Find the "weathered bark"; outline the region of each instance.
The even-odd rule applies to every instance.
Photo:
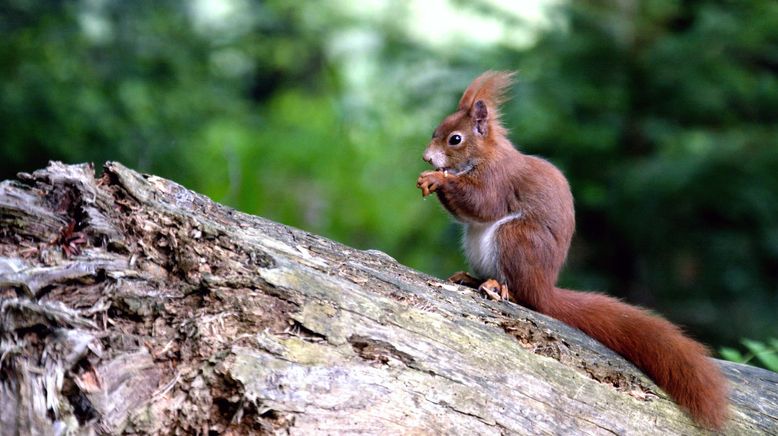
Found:
[[[107,163],[103,176],[95,180],[91,166],[53,163],[46,169],[0,184],[0,423],[3,434],[106,433],[159,433],[168,434],[277,432],[281,433],[632,434],[692,434],[701,432],[656,386],[632,366],[580,332],[513,304],[487,301],[469,289],[448,284],[402,266],[384,253],[353,249],[307,233],[223,207],[168,180],[139,174],[115,163]],[[721,361],[731,382],[732,418],[725,432],[736,435],[778,432],[778,374]]]

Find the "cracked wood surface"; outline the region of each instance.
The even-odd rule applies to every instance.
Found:
[[[121,433],[464,434],[703,434],[657,387],[631,365],[580,332],[511,303],[487,301],[468,288],[449,284],[402,266],[384,253],[347,247],[321,237],[223,207],[166,179],[140,174],[110,161],[97,179],[91,166],[55,164],[0,186],[0,434]],[[738,364],[720,362],[731,383],[732,417],[725,434],[778,434],[778,374]]]

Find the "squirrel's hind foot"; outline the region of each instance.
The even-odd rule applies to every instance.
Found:
[[[496,279],[488,279],[479,286],[478,290],[484,294],[489,298],[496,301],[509,300],[510,294],[507,285],[499,283]]]

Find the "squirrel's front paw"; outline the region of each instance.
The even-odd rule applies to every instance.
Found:
[[[421,189],[423,197],[425,197],[436,191],[443,183],[446,177],[444,173],[440,171],[426,171],[421,174],[417,180],[417,187]]]

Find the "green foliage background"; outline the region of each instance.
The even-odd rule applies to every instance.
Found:
[[[506,29],[534,31],[535,44],[480,43],[471,31],[451,36],[444,45],[426,43],[407,27],[416,1],[377,2],[355,13],[344,1],[316,2],[229,0],[234,10],[218,20],[195,12],[201,2],[92,0],[50,1],[5,0],[0,7],[0,173],[3,179],[44,166],[51,158],[70,162],[118,160],[137,169],[170,178],[228,205],[327,236],[356,247],[380,249],[413,267],[442,277],[465,266],[458,249],[459,229],[433,200],[423,201],[414,186],[417,174],[426,168],[420,156],[434,126],[451,111],[468,81],[486,69],[518,69],[520,78],[504,116],[515,144],[524,151],[545,156],[562,168],[570,179],[577,202],[578,231],[562,284],[573,288],[606,291],[665,314],[711,345],[735,344],[741,337],[778,337],[778,3],[771,0],[715,1],[561,1],[549,10],[550,25],[540,26],[506,13],[493,1],[451,1],[452,7],[469,16],[493,19]]]

